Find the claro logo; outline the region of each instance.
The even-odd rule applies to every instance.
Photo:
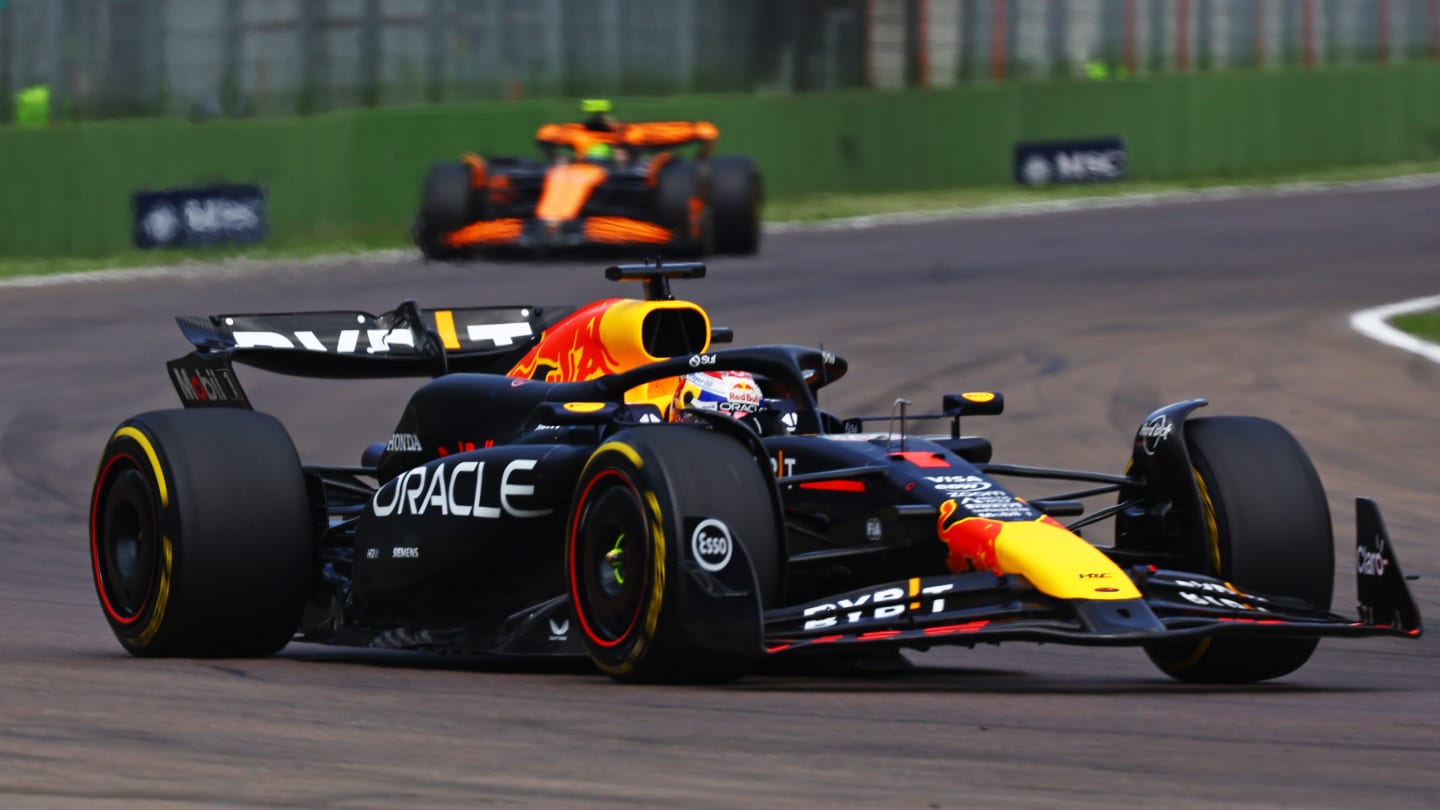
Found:
[[[1384,576],[1389,563],[1384,554],[1385,540],[1384,536],[1376,536],[1376,548],[1372,550],[1364,545],[1357,546],[1357,573],[1366,576]]]
[[[534,497],[535,487],[528,473],[537,465],[536,459],[514,459],[506,464],[498,477],[498,485],[490,485],[495,476],[487,474],[487,461],[458,461],[411,469],[377,492],[372,501],[372,509],[377,517],[437,515],[486,519],[496,519],[504,515],[516,518],[535,518],[551,514],[553,509],[527,509],[517,505],[516,501]]]

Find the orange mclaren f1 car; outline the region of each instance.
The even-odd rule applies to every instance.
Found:
[[[762,175],[750,157],[709,155],[719,134],[711,122],[679,122],[619,123],[607,131],[578,123],[544,125],[535,135],[545,159],[464,155],[461,161],[438,163],[426,174],[413,238],[427,258],[443,260],[505,250],[544,253],[587,247],[634,248],[675,256],[699,256],[712,253],[751,254],[758,250],[763,189]]]

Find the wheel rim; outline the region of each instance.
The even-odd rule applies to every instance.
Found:
[[[578,614],[587,633],[593,641],[604,646],[615,646],[625,641],[634,632],[644,604],[651,553],[646,516],[637,491],[628,478],[618,471],[606,470],[593,478],[583,495],[575,529],[572,566],[572,578]]]
[[[92,550],[97,585],[106,613],[119,624],[131,624],[147,609],[154,587],[161,540],[154,492],[149,481],[133,458],[119,454],[112,459],[105,472],[96,510]]]

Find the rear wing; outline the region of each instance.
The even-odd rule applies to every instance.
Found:
[[[670,121],[666,122],[640,122],[621,125],[618,130],[612,132],[591,130],[577,123],[543,125],[537,132],[536,140],[543,145],[573,147],[579,152],[594,144],[605,144],[636,147],[657,147],[680,146],[699,142],[706,148],[720,137],[718,130],[710,121]]]
[[[435,309],[422,309],[408,300],[392,311],[378,315],[357,311],[333,311],[177,317],[178,326],[197,351],[166,364],[173,383],[185,406],[249,407],[249,403],[234,374],[231,363],[240,363],[271,372],[316,378],[351,379],[438,376],[453,372],[506,373],[539,339],[544,330],[575,308],[513,306]]]

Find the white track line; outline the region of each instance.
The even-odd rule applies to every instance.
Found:
[[[1133,208],[1175,204],[1262,198],[1282,198],[1340,192],[1404,191],[1440,186],[1440,173],[1425,173],[1360,181],[1300,182],[1267,186],[1221,186],[1203,189],[1123,194],[1105,197],[1080,197],[1068,199],[998,204],[989,206],[855,216],[821,221],[772,223],[765,226],[766,234],[774,233],[860,229],[964,219],[1001,219],[1080,211]]]
[[[1350,317],[1350,326],[1356,331],[1365,336],[1385,344],[1417,354],[1436,363],[1440,363],[1440,345],[1424,340],[1395,328],[1388,323],[1389,319],[1400,315],[1440,308],[1440,295],[1413,299],[1353,312]]]
[[[1440,186],[1440,173],[1426,173],[1360,181],[1300,182],[1269,186],[1224,186],[1205,189],[1126,194],[1104,197],[1079,197],[1071,199],[999,204],[991,206],[877,214],[818,221],[769,223],[763,227],[767,234],[867,229],[897,225],[922,224],[955,220],[1004,219],[1083,211],[1134,208],[1176,204],[1263,198],[1280,198],[1340,192],[1374,192],[1411,190]],[[0,288],[39,288],[81,283],[240,276],[281,267],[337,269],[344,264],[358,265],[418,258],[414,251],[395,249],[311,257],[301,260],[234,258],[215,261],[188,261],[180,264],[39,275],[0,280]]]
[[[418,254],[410,250],[390,249],[290,259],[259,259],[247,257],[235,257],[208,261],[188,260],[177,264],[108,269],[26,276],[0,280],[0,288],[38,288],[96,282],[117,282],[162,279],[201,279],[242,276],[283,266],[295,269],[333,269],[343,264],[366,265],[388,261],[398,262],[408,258],[418,258]]]

